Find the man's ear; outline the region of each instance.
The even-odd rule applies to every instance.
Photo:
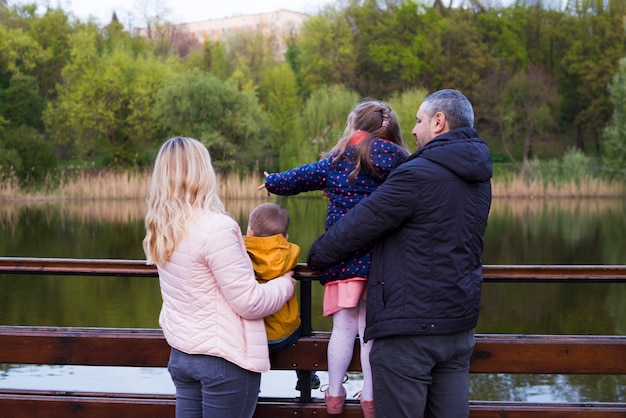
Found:
[[[433,120],[434,120],[433,127],[433,132],[436,136],[437,135],[444,133],[448,131],[447,122],[445,115],[441,112],[438,112],[434,115]]]

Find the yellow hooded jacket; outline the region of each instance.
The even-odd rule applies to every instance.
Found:
[[[297,265],[300,249],[298,245],[291,243],[281,234],[266,237],[244,236],[244,240],[248,254],[251,259],[257,281],[262,284],[267,282],[292,270]],[[264,318],[268,341],[283,340],[297,330],[301,323],[297,296],[293,295],[278,312]]]

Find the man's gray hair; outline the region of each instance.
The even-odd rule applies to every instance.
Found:
[[[429,116],[433,116],[436,112],[442,112],[446,117],[450,129],[454,129],[462,127],[468,127],[473,128],[474,124],[474,114],[472,106],[469,100],[460,91],[452,89],[443,89],[430,94],[424,100],[426,107],[425,111]]]

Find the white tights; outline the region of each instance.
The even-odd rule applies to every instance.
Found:
[[[333,327],[328,347],[327,358],[328,356],[328,369],[329,381],[328,394],[331,396],[338,396],[342,394],[342,384],[353,355],[354,342],[358,333],[360,344],[360,358],[363,377],[363,388],[361,392],[361,399],[366,400],[373,400],[373,393],[371,369],[369,359],[372,340],[365,343],[363,341],[363,334],[365,327],[365,309],[366,301],[361,299],[358,306],[353,308],[345,308],[333,314]]]

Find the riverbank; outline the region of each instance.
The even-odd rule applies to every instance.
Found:
[[[4,178],[0,186],[0,201],[80,200],[144,199],[149,189],[151,170],[140,170],[120,171],[108,169],[91,170],[75,171],[69,174],[63,174],[58,182],[49,182],[36,189],[25,189],[20,187],[17,180],[13,178]],[[250,198],[259,197],[261,192],[256,189],[263,181],[260,175],[230,175],[220,177],[218,182],[219,194],[223,199]]]
[[[93,170],[64,175],[58,183],[45,185],[35,190],[22,189],[14,178],[4,178],[0,187],[0,201],[76,200],[144,199],[149,188],[151,171],[146,170],[124,171],[104,170]],[[622,181],[612,181],[590,177],[573,180],[528,179],[519,175],[504,175],[496,173],[492,181],[493,196],[497,198],[535,198],[539,199],[570,198],[598,198],[623,197],[626,193],[626,187]],[[224,199],[259,198],[261,192],[256,188],[264,182],[261,174],[253,173],[252,174],[219,176],[219,195]]]

